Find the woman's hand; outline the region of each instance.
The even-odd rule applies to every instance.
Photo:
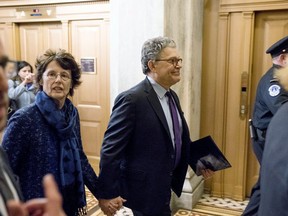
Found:
[[[34,76],[36,76],[32,73],[31,73],[27,74],[27,75],[24,79],[23,84],[25,85],[29,83],[33,83],[34,81]]]

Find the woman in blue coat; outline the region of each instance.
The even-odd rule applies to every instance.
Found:
[[[81,71],[73,56],[64,50],[55,51],[47,50],[45,54],[39,57],[36,62],[37,73],[36,82],[39,86],[39,91],[36,96],[36,102],[20,110],[13,115],[9,121],[7,129],[3,138],[3,148],[7,153],[14,173],[19,176],[23,193],[25,200],[44,196],[42,186],[42,179],[48,173],[52,173],[55,177],[63,197],[63,207],[68,216],[83,215],[86,213],[86,203],[84,186],[85,184],[96,197],[97,193],[97,177],[90,164],[83,150],[81,139],[79,117],[78,111],[72,103],[67,97],[73,95],[74,89],[80,85],[80,81]]]

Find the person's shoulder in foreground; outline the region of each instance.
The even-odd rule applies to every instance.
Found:
[[[272,119],[269,125],[266,136],[266,141],[263,156],[262,162],[261,177],[261,197],[259,210],[258,214],[262,216],[279,215],[288,215],[288,208],[287,204],[288,196],[288,177],[287,166],[288,148],[287,144],[288,136],[287,132],[288,126],[288,104],[286,101],[279,109]],[[281,85],[286,90],[288,90],[288,68],[283,68],[276,71],[275,76],[278,78]]]

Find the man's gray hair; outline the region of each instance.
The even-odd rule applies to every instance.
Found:
[[[146,74],[151,71],[150,70],[148,66],[148,61],[151,60],[156,60],[159,56],[160,52],[165,48],[167,47],[176,48],[176,43],[171,39],[167,37],[157,37],[155,38],[150,39],[146,41],[145,41],[142,47],[141,56],[142,70],[144,74]]]

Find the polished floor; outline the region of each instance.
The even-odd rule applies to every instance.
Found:
[[[222,199],[223,198],[212,197],[208,194],[204,194],[193,209],[192,211],[183,209],[179,209],[174,216],[240,216],[245,208],[249,200],[243,201],[237,201],[230,199],[226,198]],[[90,192],[86,189],[87,202],[88,212],[88,216],[102,216],[104,215],[98,206],[98,202]],[[133,216],[132,212],[128,208],[123,208],[117,212],[116,216]]]
[[[223,198],[213,197],[208,194],[204,194],[193,209],[192,212],[194,214],[189,214],[195,216],[197,215],[202,216],[207,215],[212,216],[216,215],[221,216],[234,216],[241,215],[243,211],[246,207],[248,203],[248,200],[242,201],[237,201],[227,198]],[[182,214],[178,214],[181,215],[185,215],[183,212]]]

